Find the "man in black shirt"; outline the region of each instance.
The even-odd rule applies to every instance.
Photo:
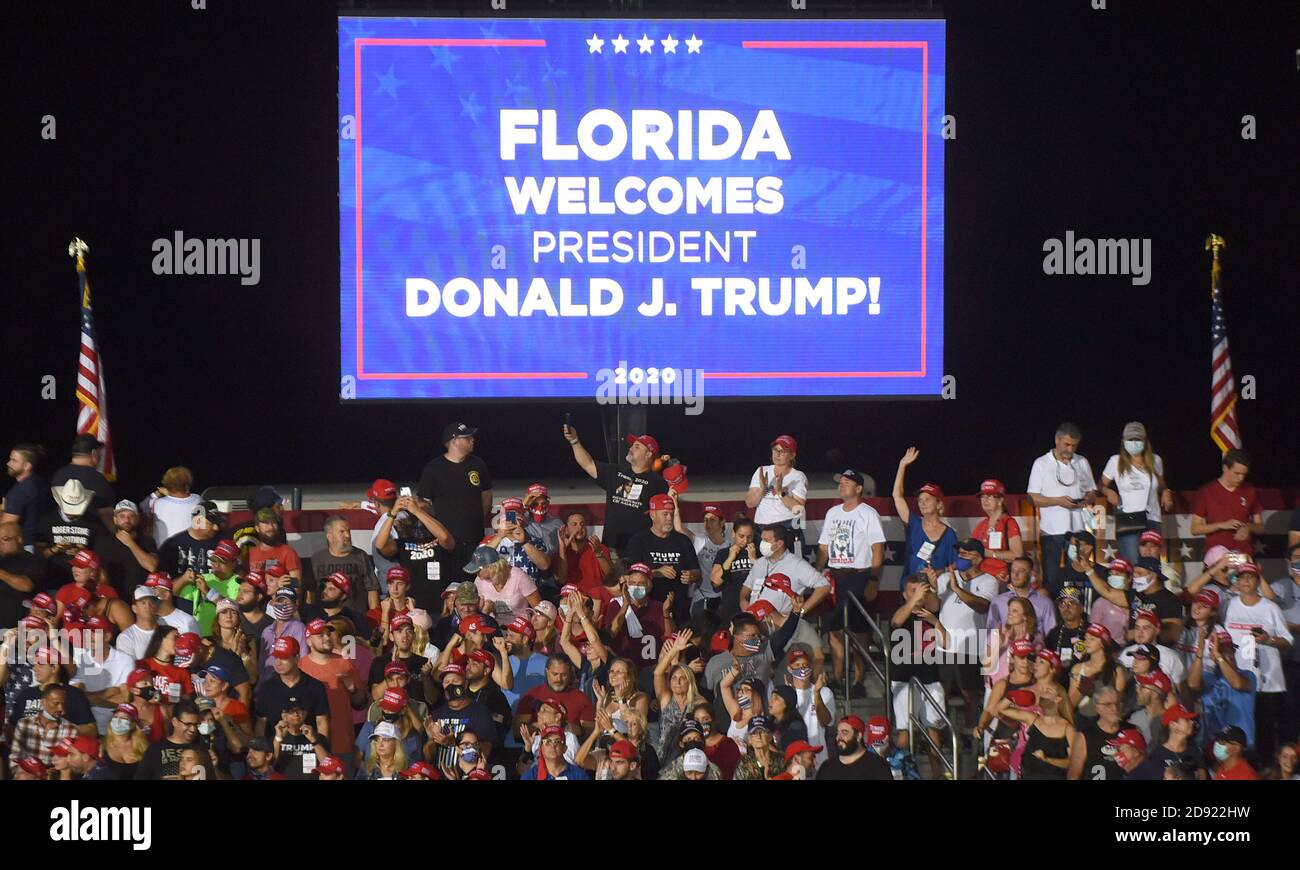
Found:
[[[444,665],[440,673],[445,701],[430,712],[426,728],[428,739],[423,750],[427,759],[439,765],[454,766],[457,762],[457,737],[464,731],[468,730],[478,734],[481,754],[491,756],[497,730],[487,706],[472,700],[462,665],[452,664]]]
[[[306,705],[301,697],[293,696],[287,700],[280,721],[275,724],[273,744],[275,755],[274,768],[290,780],[314,779],[313,774],[317,766],[328,754],[326,745],[307,721]]]
[[[624,559],[634,564],[640,562],[650,565],[653,570],[653,584],[650,599],[663,602],[673,595],[671,614],[675,624],[684,626],[690,619],[689,593],[692,585],[700,581],[700,567],[692,540],[682,533],[675,531],[673,520],[675,510],[672,498],[666,494],[657,494],[649,500],[650,528],[640,530],[631,536],[623,552]]]
[[[34,470],[44,456],[44,450],[40,445],[25,443],[15,445],[10,454],[7,464],[7,474],[16,481],[5,494],[0,506],[0,522],[10,521],[19,523],[26,538],[35,539],[40,519],[50,510],[52,503],[49,485]]]
[[[197,504],[192,512],[191,527],[165,540],[159,549],[159,569],[174,577],[179,577],[189,570],[199,575],[211,572],[210,554],[219,541],[221,524],[225,521],[225,515],[220,512],[214,502],[204,501]]]
[[[402,495],[375,528],[376,547],[383,557],[397,560],[410,578],[410,593],[418,607],[432,613],[440,609],[440,594],[453,577],[463,576],[461,569],[464,562],[456,562],[459,542],[430,510],[427,500]]]
[[[837,751],[817,770],[816,780],[893,780],[892,770],[889,764],[875,752],[867,750],[861,739],[867,727],[859,717],[851,715],[841,719],[837,726],[835,742]]]
[[[273,733],[291,704],[300,703],[306,715],[305,721],[312,724],[317,734],[326,739],[329,733],[329,709],[326,691],[322,683],[302,671],[299,666],[300,645],[294,637],[279,637],[271,649],[274,673],[257,685],[255,693],[256,715],[256,734],[262,736]]]
[[[1056,652],[1063,667],[1068,671],[1071,666],[1084,658],[1084,639],[1087,627],[1080,589],[1067,583],[1062,586],[1056,597],[1059,620],[1057,624],[1048,634],[1046,640],[1046,647]]]
[[[634,533],[651,525],[646,513],[652,496],[668,493],[667,483],[651,467],[655,457],[659,452],[659,444],[652,436],[628,434],[626,438],[629,448],[623,463],[617,464],[597,462],[580,442],[578,434],[574,428],[566,424],[563,428],[564,437],[572,447],[574,457],[580,466],[606,492],[605,520],[602,537],[604,543],[615,552],[610,555],[615,562]]]
[[[474,549],[483,538],[493,501],[492,482],[486,463],[473,454],[477,429],[469,427],[461,421],[446,425],[443,431],[441,443],[445,446],[445,453],[431,460],[422,471],[416,495],[432,502],[433,512],[455,540],[454,565],[464,565],[469,561]],[[452,578],[444,578],[443,585]]]
[[[0,523],[0,629],[14,627],[27,611],[23,603],[29,596],[44,589],[44,565],[39,557],[27,552],[23,547],[23,536],[20,526],[15,522]]]
[[[98,551],[110,583],[122,599],[130,601],[136,587],[144,583],[148,573],[157,570],[159,560],[152,537],[139,534],[139,515],[137,505],[129,500],[121,500],[114,506],[113,517],[114,529],[111,537],[106,537]]]
[[[168,777],[175,777],[179,774],[181,757],[184,750],[197,745],[198,727],[202,717],[192,701],[184,699],[172,706],[171,731],[165,740],[149,745],[135,771],[135,780],[158,780]],[[207,754],[203,752],[204,764],[208,763]]]
[[[92,507],[102,525],[107,526],[112,523],[112,508],[117,499],[113,488],[107,479],[99,470],[104,444],[92,436],[83,434],[75,437],[72,444],[70,462],[55,472],[51,480],[51,488],[62,488],[69,480],[77,480],[83,488],[93,494]]]
[[[92,498],[91,492],[85,489],[78,479],[70,479],[61,487],[54,490],[56,508],[41,520],[38,535],[34,543],[38,554],[47,560],[47,584],[49,588],[56,588],[72,581],[70,562],[80,549],[96,549],[108,535],[97,514],[89,510]]]

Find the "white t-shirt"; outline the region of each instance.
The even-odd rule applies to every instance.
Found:
[[[1121,478],[1118,471],[1119,454],[1110,457],[1103,471],[1103,478],[1113,480],[1120,497],[1120,510],[1127,512],[1146,511],[1149,521],[1160,522],[1161,513],[1158,496],[1158,477],[1163,475],[1163,462],[1159,455],[1154,456],[1155,475],[1150,474],[1131,465]]]
[[[766,577],[775,573],[784,574],[790,578],[792,590],[807,599],[813,589],[830,586],[826,576],[814,568],[806,561],[787,551],[775,565],[766,557],[761,557],[753,564],[744,585],[751,590],[750,606],[760,600],[766,600],[772,603],[778,612],[788,616],[793,610],[793,600],[781,590],[765,588]]]
[[[1089,461],[1076,453],[1068,464],[1057,460],[1051,450],[1035,460],[1032,468],[1027,493],[1050,497],[1082,498],[1084,494],[1095,489],[1096,485]],[[1080,531],[1084,529],[1081,510],[1052,505],[1040,508],[1040,535],[1063,535],[1071,531]]]
[[[750,488],[757,488],[761,486],[759,475],[761,470],[766,474],[768,485],[755,511],[754,522],[760,525],[786,522],[794,519],[795,515],[772,490],[772,485],[775,474],[773,465],[769,464],[756,469],[751,479]],[[807,499],[807,476],[796,468],[792,468],[783,478],[783,487],[788,494],[803,499]]]
[[[112,687],[124,685],[137,661],[118,649],[109,647],[105,661],[101,664],[93,659],[84,648],[73,648],[73,660],[77,668],[77,673],[71,678],[70,684],[81,687],[87,693],[100,692]],[[97,724],[98,732],[102,735],[107,733],[108,724],[114,713],[114,707],[91,706],[92,712]]]
[[[824,727],[819,723],[813,696],[813,688],[796,689],[797,711],[805,725],[809,744],[823,746],[822,750],[816,754],[817,765],[824,763],[828,758],[826,746],[828,741],[824,739]],[[820,692],[823,703],[830,715],[830,722],[832,726],[837,720],[836,704],[833,691],[824,685]]]
[[[1258,645],[1250,630],[1252,626],[1259,626],[1270,635],[1294,642],[1281,610],[1273,601],[1262,598],[1253,605],[1245,605],[1239,596],[1228,604],[1224,620],[1224,628],[1231,634],[1236,645],[1236,663],[1239,669],[1252,671],[1258,677],[1258,692],[1283,692],[1287,689],[1282,669],[1280,651],[1275,647]]]
[[[1156,644],[1159,654],[1159,669],[1169,677],[1175,688],[1183,681],[1186,675],[1186,667],[1183,656],[1176,650],[1161,644]],[[1124,648],[1117,658],[1118,662],[1127,669],[1131,669],[1133,661],[1133,652],[1139,644],[1133,644]]]
[[[158,616],[159,622],[175,628],[180,634],[191,633],[199,633],[199,627],[197,621],[191,616],[178,608],[169,614]]]
[[[986,615],[971,608],[951,587],[954,574],[945,572],[937,578],[937,590],[941,604],[939,614],[940,621],[949,634],[949,642],[945,645],[940,643],[939,649],[944,652],[966,653],[968,662],[977,663],[983,650],[978,634],[986,628]],[[990,601],[998,595],[999,584],[996,578],[986,573],[979,573],[964,586],[970,593]]]
[[[142,629],[137,625],[133,624],[120,633],[115,643],[116,648],[128,656],[134,662],[143,658],[147,647],[156,629],[147,631]]]
[[[199,495],[193,494],[183,499],[170,496],[152,497],[148,509],[153,519],[153,535],[156,545],[161,546],[166,539],[189,528],[192,520],[192,512],[201,500]]]
[[[846,510],[842,504],[834,506],[827,511],[818,543],[828,547],[828,568],[864,570],[872,565],[872,545],[886,542],[878,511],[864,503],[859,503],[852,511]]]

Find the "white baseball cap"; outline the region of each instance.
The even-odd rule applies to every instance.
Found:
[[[684,771],[693,772],[706,772],[708,767],[708,760],[706,754],[701,750],[696,748],[687,751],[684,756],[683,767]]]

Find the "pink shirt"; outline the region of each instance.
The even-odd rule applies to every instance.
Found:
[[[500,601],[505,603],[512,613],[504,619],[498,616],[498,621],[503,623],[516,615],[522,615],[528,606],[527,598],[537,592],[537,587],[525,571],[517,567],[512,567],[505,583],[499,591],[491,582],[477,577],[474,583],[480,596],[490,602]]]

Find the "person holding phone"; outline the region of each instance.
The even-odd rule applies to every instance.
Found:
[[[905,496],[905,477],[907,468],[919,458],[919,449],[910,446],[899,463],[892,494],[898,518],[906,525],[908,555],[904,570],[905,576],[911,576],[931,566],[937,572],[951,571],[957,558],[957,539],[955,531],[943,520],[943,491],[937,484],[928,483],[919,488],[916,498],[916,513],[911,512]]]
[[[1054,448],[1036,459],[1031,470],[1027,492],[1039,511],[1039,537],[1042,555],[1043,581],[1053,598],[1061,586],[1062,560],[1067,532],[1084,531],[1083,506],[1092,503],[1096,493],[1096,482],[1088,460],[1076,452],[1083,436],[1076,424],[1065,422],[1056,427]]]
[[[525,510],[523,500],[516,498],[507,498],[502,501],[500,514],[494,521],[495,533],[479,544],[496,550],[512,566],[525,572],[533,584],[540,585],[552,565],[552,557],[542,539],[529,534],[526,530]]]
[[[1284,736],[1280,733],[1288,687],[1282,665],[1282,657],[1290,653],[1294,639],[1280,606],[1261,595],[1259,567],[1248,561],[1237,568],[1236,596],[1228,601],[1223,623],[1236,645],[1238,669],[1254,673],[1258,682],[1255,703],[1255,746],[1261,757],[1269,758]]]
[[[660,451],[658,440],[647,434],[628,434],[625,439],[629,447],[622,463],[597,462],[582,444],[576,429],[566,422],[563,428],[563,436],[572,448],[574,459],[588,476],[597,481],[606,494],[603,540],[614,551],[610,557],[616,559],[635,533],[650,526],[651,522],[648,513],[651,497],[668,493],[667,483],[652,467],[653,461]]]

